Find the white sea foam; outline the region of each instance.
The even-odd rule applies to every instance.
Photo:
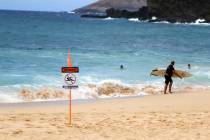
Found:
[[[109,98],[118,97],[133,96],[141,96],[159,94],[163,92],[164,83],[164,79],[156,79],[152,81],[148,81],[143,83],[129,84],[116,79],[108,79],[99,81],[95,79],[90,76],[86,76],[86,78],[82,78],[83,80],[86,79],[86,82],[82,82],[78,89],[72,89],[72,97],[74,100],[79,99],[86,99]],[[41,84],[26,85],[0,86],[0,102],[18,102],[39,101],[64,100],[68,99],[68,90],[62,89],[61,87],[62,83],[56,82],[58,84],[50,85],[39,85]],[[185,84],[185,79],[178,81],[177,83],[175,79],[174,89],[178,90],[186,85],[188,89],[193,89],[202,87],[206,88],[206,86],[199,85],[193,86]],[[202,77],[210,78],[210,70]],[[201,76],[204,72],[196,72],[194,79],[197,76]]]
[[[201,71],[197,71],[193,73],[194,75],[195,76],[208,79],[210,80],[210,71],[203,71],[199,70]]]
[[[152,19],[153,20],[157,20],[157,17],[153,16]]]
[[[177,22],[174,24],[181,25],[192,25],[205,26],[210,26],[210,23],[206,23],[206,20],[204,19],[198,19],[194,22],[190,23],[183,23]]]
[[[199,21],[195,20],[197,21],[190,23],[185,22],[187,23],[182,23],[178,22],[174,23],[171,23],[167,21],[163,21],[153,22],[154,23],[158,23],[169,24],[182,25],[191,25],[204,26],[210,26],[210,23],[201,22],[199,22],[204,20],[197,20]]]
[[[104,20],[113,20],[115,18],[108,17],[106,18],[102,19]]]
[[[209,71],[206,73],[209,79],[210,79],[210,71]]]
[[[129,20],[130,21],[135,22],[139,22],[141,21],[137,18],[131,18],[127,20]]]
[[[82,84],[89,83],[97,82],[99,80],[93,76],[83,76],[81,77],[80,78],[81,81],[80,81]]]
[[[61,77],[56,77],[48,75],[38,75],[34,76],[32,80],[33,80],[33,83],[38,83],[43,85],[43,84],[56,86],[57,85],[61,85],[62,84],[62,80]]]
[[[14,96],[4,94],[0,94],[0,103],[12,103],[19,102],[24,101]]]
[[[207,21],[204,19],[198,19],[194,22],[197,23],[203,23]]]
[[[75,12],[71,11],[66,12],[70,14],[75,14]]]
[[[17,85],[14,85],[10,86],[0,86],[0,103],[3,102],[18,102],[19,100],[17,96],[18,96],[19,92],[20,87],[21,88],[20,84],[19,86]]]
[[[190,23],[182,23],[178,22],[174,23],[171,23],[167,21],[161,21],[151,22],[153,23],[168,24],[184,25],[191,25],[206,26],[210,26],[210,23],[206,23],[206,20],[204,19],[198,19],[194,22]],[[140,20],[137,18],[132,18],[128,19],[129,21],[136,22],[148,22],[148,20]],[[158,19],[158,18],[154,16],[153,15],[152,20],[154,20],[154,21]]]
[[[12,77],[23,77],[27,75],[19,74],[8,74]]]
[[[161,23],[165,24],[169,24],[171,22],[165,21],[159,21],[155,22],[152,23],[160,23],[163,24]]]
[[[109,80],[104,80],[96,83],[96,82],[89,83],[83,84],[77,89],[73,89],[73,99],[88,99],[107,98],[114,97],[135,96],[140,96],[150,94],[155,94],[160,89],[156,87],[152,85],[153,86],[146,85],[144,86],[140,84],[126,84],[119,80],[111,80],[107,79]],[[60,87],[61,88],[50,86],[44,86],[36,85],[38,86],[32,85],[34,86],[26,85],[13,85],[15,86],[1,87],[0,90],[0,95],[5,95],[7,96],[2,96],[0,102],[31,101],[51,100],[55,100],[68,99],[68,90],[63,89]]]

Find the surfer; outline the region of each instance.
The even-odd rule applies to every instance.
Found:
[[[167,88],[169,84],[169,93],[172,93],[171,89],[172,87],[173,82],[172,77],[173,73],[174,74],[181,78],[182,80],[182,77],[177,73],[176,72],[174,68],[175,62],[176,61],[172,61],[171,63],[167,68],[165,74],[165,81],[164,94],[166,94]]]

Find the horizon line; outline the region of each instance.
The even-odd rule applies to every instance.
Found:
[[[61,11],[63,10],[59,11],[52,11],[48,10],[50,11],[46,10],[41,11],[43,10],[29,10],[15,9],[0,9],[0,11],[14,11],[27,12],[46,12],[50,13],[48,12],[53,13],[53,12],[56,13],[65,12],[70,13],[68,12],[72,12],[75,10],[64,11],[66,10]]]

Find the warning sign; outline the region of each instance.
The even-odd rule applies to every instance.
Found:
[[[64,83],[63,88],[71,89],[72,88],[77,88],[78,86],[78,78],[79,68],[77,67],[62,67],[61,71],[63,75],[63,77]]]

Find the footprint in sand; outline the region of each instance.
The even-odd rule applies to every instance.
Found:
[[[132,116],[134,118],[138,118],[136,116]]]
[[[32,120],[28,119],[25,119],[26,122],[30,122]]]
[[[13,132],[11,133],[14,135],[18,135],[23,133],[24,132],[20,129],[18,129]]]

